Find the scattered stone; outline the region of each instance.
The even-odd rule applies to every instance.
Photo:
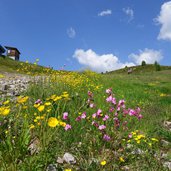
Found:
[[[162,146],[166,147],[167,146],[171,143],[165,140],[161,140],[161,142]]]
[[[171,121],[164,121],[164,127],[168,129],[170,132],[171,130]]]
[[[127,166],[123,166],[122,168],[121,166],[121,170],[128,171],[131,169]]]
[[[171,161],[167,161],[169,162],[165,162],[164,161],[163,166],[169,168],[167,169],[171,170]]]
[[[63,160],[68,163],[71,164],[75,164],[76,162],[76,161],[72,154],[68,153],[65,153],[63,157]]]
[[[55,164],[49,164],[46,170],[47,171],[57,171],[56,166]]]
[[[138,148],[136,149],[130,153],[134,154],[143,154],[144,152],[144,151]]]
[[[31,142],[28,148],[28,150],[29,150],[31,155],[39,153],[40,149],[40,142],[38,138],[33,138],[35,139],[31,140]]]
[[[58,156],[57,163],[62,164],[63,164],[64,160],[63,158],[59,157]]]

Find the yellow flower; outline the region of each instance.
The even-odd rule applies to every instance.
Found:
[[[35,127],[32,123],[30,126],[30,129],[36,128]]]
[[[155,138],[151,138],[152,141],[154,141],[158,142],[159,141]]]
[[[50,106],[51,104],[51,102],[47,102],[46,101],[45,106]]]
[[[44,110],[45,106],[44,105],[40,105],[38,108],[39,112],[42,112]]]
[[[66,169],[63,171],[73,171],[70,169]]]
[[[28,99],[30,97],[26,96],[24,97],[19,97],[17,100],[18,103],[25,103]]]
[[[106,165],[106,161],[104,160],[102,161],[101,162],[100,164],[103,166]]]
[[[122,158],[124,157],[119,157],[120,162],[124,162],[126,161]]]
[[[26,109],[28,108],[28,106],[24,106],[21,108]]]
[[[2,116],[3,115],[5,116],[9,114],[10,110],[9,108],[5,108],[2,112]]]
[[[62,99],[62,97],[60,96],[58,96],[54,98],[53,101],[56,101]]]
[[[50,117],[48,120],[48,125],[51,127],[56,127],[59,123],[59,121],[54,117]]]
[[[66,123],[61,121],[62,122],[59,122],[60,125],[64,127],[66,126]]]
[[[34,107],[37,108],[41,105],[38,103],[39,104],[34,104]]]
[[[7,104],[11,101],[8,100],[2,103],[5,105]]]
[[[168,96],[166,94],[162,93],[161,92],[160,97],[163,97]]]

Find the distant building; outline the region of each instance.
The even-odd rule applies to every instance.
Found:
[[[13,47],[5,46],[6,50],[7,48],[7,54],[5,55],[12,59],[18,61],[20,57],[20,53],[21,54],[17,48]]]
[[[1,57],[4,52],[5,54],[5,49],[0,45],[0,55]]]

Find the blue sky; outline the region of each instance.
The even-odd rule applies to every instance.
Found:
[[[46,66],[50,65],[56,69],[60,69],[64,64],[66,70],[78,70],[88,68],[98,72],[114,70],[125,66],[138,65],[143,59],[148,63],[152,63],[156,60],[163,65],[171,65],[171,1],[159,0],[143,0],[139,1],[135,0],[79,0],[31,0],[27,1],[19,0],[0,0],[0,44],[17,47],[21,52],[21,60],[24,61],[34,62],[36,58],[40,59],[39,64]]]

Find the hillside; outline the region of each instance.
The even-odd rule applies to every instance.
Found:
[[[155,66],[152,64],[146,64],[148,65],[144,66],[138,65],[140,66],[127,67],[120,69],[108,72],[106,73],[109,74],[127,74],[128,69],[132,68],[133,70],[132,74],[138,74],[150,72],[156,72]],[[171,66],[159,66],[161,67],[161,71],[166,70],[171,70]]]
[[[19,61],[15,61],[7,57],[0,57],[0,73],[6,72],[13,73],[30,74],[30,70],[32,74],[36,74],[36,73],[40,74],[46,72],[47,69],[50,69],[39,65],[36,63],[33,64]]]

